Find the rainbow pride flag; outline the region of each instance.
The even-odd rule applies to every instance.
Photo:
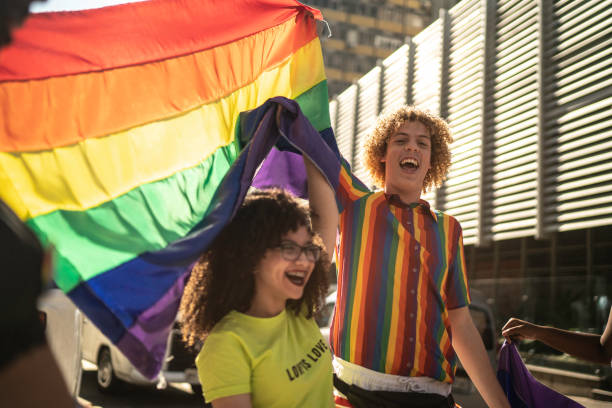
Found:
[[[266,145],[273,153],[250,154],[252,130],[248,125],[258,113],[241,123],[240,113],[258,107],[271,97],[280,96],[297,105],[314,128],[334,147],[328,111],[327,88],[315,20],[322,19],[320,12],[293,0],[222,1],[154,0],[83,11],[33,14],[14,34],[14,43],[0,52],[0,196],[43,240],[56,246],[56,283],[146,377],[153,378],[161,368],[168,337],[191,265],[232,215],[252,181],[244,172],[245,166],[255,169],[267,155],[266,169],[273,169],[275,157],[283,159],[286,153]]]

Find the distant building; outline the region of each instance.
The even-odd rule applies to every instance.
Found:
[[[309,0],[308,4],[321,10],[331,29],[332,37],[322,41],[322,45],[330,96],[340,93],[354,81],[373,68],[378,61],[387,57],[404,43],[407,36],[414,36],[438,17],[440,8],[448,8],[458,2],[449,0]]]

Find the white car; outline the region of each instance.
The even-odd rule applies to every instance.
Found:
[[[316,318],[318,324],[321,332],[326,341],[329,343],[329,336],[335,304],[337,292],[335,290],[326,297],[324,306],[319,314]]]
[[[166,357],[159,375],[151,380],[143,376],[107,337],[102,334],[99,329],[86,318],[83,318],[82,341],[82,355],[84,360],[97,366],[97,385],[101,392],[113,392],[121,388],[122,382],[141,385],[155,385],[160,389],[166,388],[168,382],[176,382],[189,383],[195,394],[202,395],[202,391],[197,374],[195,363],[196,352],[187,350],[180,337],[180,333],[177,323],[169,335]]]
[[[45,325],[45,331],[47,342],[68,387],[69,392],[75,399],[79,394],[80,390],[82,369],[81,362],[81,313],[67,296],[58,288],[45,290],[38,300],[37,306]]]

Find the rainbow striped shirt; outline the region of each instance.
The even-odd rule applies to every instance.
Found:
[[[449,383],[453,381],[457,360],[452,344],[447,310],[469,305],[470,299],[468,288],[460,223],[453,217],[430,208],[428,203],[422,200],[409,206],[398,206],[383,192],[370,192],[352,173],[344,161],[336,194],[340,217],[340,234],[337,248],[338,294],[330,335],[330,342],[335,355],[345,360],[379,372],[405,376],[425,376]]]

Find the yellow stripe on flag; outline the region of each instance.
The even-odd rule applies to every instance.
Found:
[[[232,142],[236,120],[240,112],[255,108],[271,97],[280,96],[295,98],[325,79],[319,39],[314,39],[279,66],[264,73],[252,83],[213,103],[207,104],[173,118],[147,124],[101,138],[89,139],[74,145],[46,151],[19,153],[0,153],[0,191],[2,197],[24,220],[60,209],[82,211],[113,199],[140,185],[163,179],[183,170],[194,166],[206,159],[218,148]]]

